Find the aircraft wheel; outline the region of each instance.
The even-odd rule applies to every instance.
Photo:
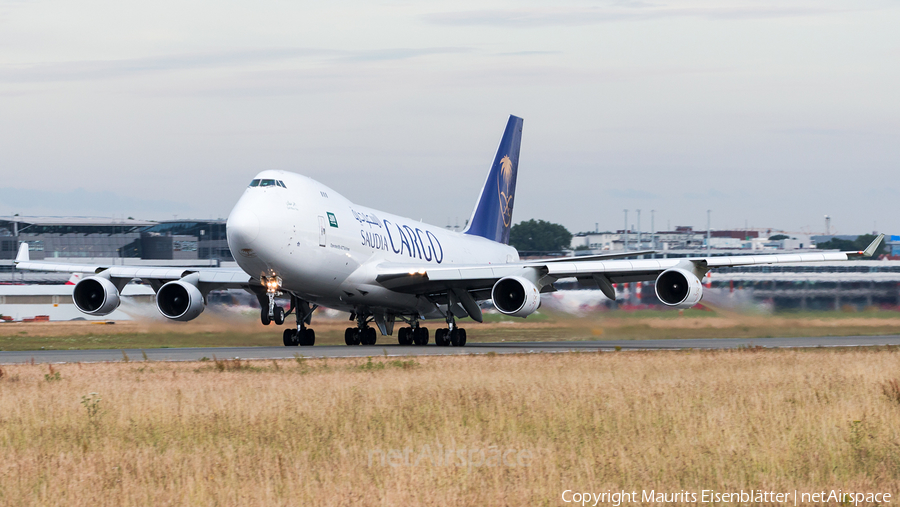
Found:
[[[293,329],[286,329],[283,333],[283,342],[285,346],[295,346],[298,344],[296,340],[296,336],[297,330]]]
[[[434,337],[435,339],[435,344],[438,346],[447,346],[450,344],[448,334],[448,330],[445,328],[436,329]]]
[[[461,328],[459,328],[459,342],[458,346],[465,346],[466,344],[466,333],[465,329]]]
[[[459,329],[457,328],[458,329],[454,329],[449,332],[449,344],[455,347],[460,345],[459,344]]]
[[[281,326],[284,322],[284,318],[285,313],[283,307],[275,306],[273,320],[275,324]]]
[[[349,346],[350,345],[354,345],[354,334],[356,330],[356,328],[352,328],[348,327],[345,331],[345,344]]]
[[[375,345],[377,340],[377,331],[373,328],[367,328],[364,330],[365,340],[365,345]]]
[[[299,344],[303,346],[313,346],[315,343],[315,334],[313,329],[308,328],[303,330],[301,339],[299,340]]]
[[[398,341],[399,345],[410,345],[409,336],[409,328],[403,327],[398,330]]]
[[[428,329],[423,327],[419,327],[414,330],[414,343],[420,346],[424,346],[428,344],[429,338]]]
[[[268,314],[268,310],[267,308],[263,308],[262,307],[260,316],[261,318],[261,323],[266,326],[270,324],[271,320]]]

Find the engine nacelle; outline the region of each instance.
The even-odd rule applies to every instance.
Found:
[[[73,301],[77,309],[84,313],[92,315],[103,316],[111,313],[119,307],[121,301],[119,293],[117,288],[109,279],[97,276],[92,276],[80,280],[75,286],[73,290]]]
[[[698,277],[688,270],[675,268],[667,270],[660,274],[656,281],[655,288],[656,295],[665,305],[680,309],[684,309],[691,308],[699,302],[702,296],[702,285]]]
[[[182,280],[165,283],[157,292],[157,307],[161,314],[167,318],[179,321],[189,321],[199,316],[205,308],[204,298],[196,285]]]
[[[540,293],[537,287],[530,281],[524,278],[515,276],[499,279],[492,288],[492,301],[497,310],[506,315],[524,318],[536,311],[540,306]]]

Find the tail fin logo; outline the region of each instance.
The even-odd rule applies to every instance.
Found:
[[[500,209],[502,218],[505,226],[508,227],[511,221],[513,195],[509,191],[512,179],[513,165],[508,155],[502,158],[500,162],[501,168],[501,177],[498,181],[498,192],[500,203]]]

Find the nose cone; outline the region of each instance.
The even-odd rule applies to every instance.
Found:
[[[258,216],[245,205],[238,204],[232,211],[228,218],[226,227],[229,246],[238,251],[248,248],[259,235],[260,223]]]

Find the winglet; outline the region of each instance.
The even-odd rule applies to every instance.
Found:
[[[20,246],[14,263],[26,262],[30,261],[29,246],[27,242],[20,243]]]
[[[863,257],[869,257],[873,256],[877,248],[880,244],[884,238],[884,233],[880,233],[865,250],[861,253]]]
[[[847,252],[847,257],[851,259],[868,258],[873,256],[883,240],[885,235],[882,233],[877,236],[866,248],[864,251],[851,252]]]

